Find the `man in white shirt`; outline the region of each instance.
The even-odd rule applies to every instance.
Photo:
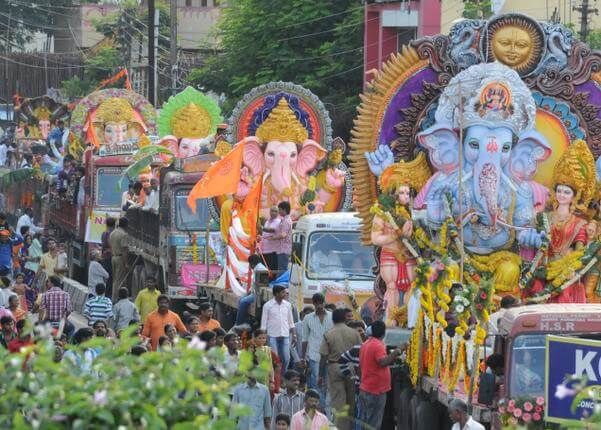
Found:
[[[31,233],[40,233],[44,231],[44,227],[39,227],[34,224],[32,218],[33,212],[31,208],[25,208],[24,213],[18,220],[16,228],[16,231],[19,232],[21,231],[21,227],[25,226],[29,226]]]
[[[451,430],[485,430],[484,426],[474,420],[468,413],[467,404],[459,399],[454,399],[450,401],[448,409],[449,411],[449,415],[454,424]]]
[[[292,312],[292,306],[285,298],[288,292],[286,286],[278,284],[273,286],[273,298],[264,304],[262,311],[261,324],[260,328],[266,330],[269,344],[273,351],[277,353],[282,362],[282,374],[287,370],[290,359],[290,345],[296,344],[296,332]]]
[[[312,301],[315,311],[305,316],[303,321],[302,348],[302,354],[303,364],[308,365],[309,369],[309,375],[306,386],[310,389],[317,389],[321,396],[322,400],[325,400],[325,392],[318,385],[319,366],[321,358],[320,351],[321,344],[325,333],[333,327],[332,313],[325,309],[325,298],[323,294],[319,293],[315,293],[312,298]]]
[[[488,324],[489,326],[489,334],[492,335],[498,334],[498,324],[500,320],[509,308],[519,306],[519,300],[513,296],[508,295],[502,298],[500,304],[500,309],[496,312],[490,315]]]
[[[149,210],[155,212],[157,212],[159,208],[159,202],[158,181],[155,177],[150,180],[150,188],[144,203],[143,210]]]

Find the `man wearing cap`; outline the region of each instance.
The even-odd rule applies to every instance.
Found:
[[[0,275],[12,277],[13,255],[13,246],[18,245],[22,241],[19,237],[15,236],[11,230],[4,229],[0,231]]]

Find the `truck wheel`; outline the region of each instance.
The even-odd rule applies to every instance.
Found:
[[[440,426],[439,412],[435,406],[431,401],[427,400],[423,400],[419,402],[416,411],[416,419],[414,427],[415,430],[430,430],[444,428]]]
[[[414,395],[414,388],[408,387],[401,391],[399,398],[399,408],[397,420],[399,430],[400,429],[411,429],[412,427],[411,400]]]

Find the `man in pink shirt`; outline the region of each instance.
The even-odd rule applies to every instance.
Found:
[[[279,214],[281,218],[281,222],[276,230],[275,238],[279,239],[280,243],[280,246],[277,257],[278,263],[278,271],[284,272],[288,269],[288,265],[292,249],[292,220],[290,216],[291,207],[289,202],[283,201],[278,204]]]
[[[281,220],[279,216],[279,211],[277,206],[275,206],[270,208],[270,219],[266,221],[263,227],[263,232],[261,236],[261,243],[260,241],[261,252],[269,269],[273,271],[278,269],[277,255],[280,249],[280,239],[276,238],[276,232],[280,224]]]
[[[305,394],[304,408],[293,415],[291,421],[290,430],[321,430],[328,429],[330,424],[328,417],[316,410],[320,402],[320,394],[315,390],[309,388]]]

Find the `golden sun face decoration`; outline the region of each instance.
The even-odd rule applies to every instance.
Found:
[[[491,20],[486,28],[483,47],[488,61],[498,61],[514,69],[521,75],[526,75],[534,70],[542,57],[544,36],[541,28],[536,22],[524,16],[518,15],[510,15]]]

